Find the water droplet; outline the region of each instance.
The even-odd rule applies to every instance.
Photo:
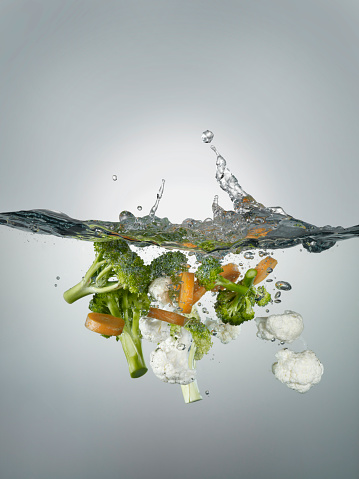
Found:
[[[274,303],[281,303],[281,300],[280,299],[276,299],[275,301],[274,299]]]
[[[186,345],[182,343],[179,343],[177,347],[178,350],[184,350],[186,349]]]
[[[273,338],[272,337],[271,342],[275,342],[275,338]]]
[[[60,280],[60,276],[56,276],[56,280]]]
[[[269,313],[269,309],[266,309],[266,313]]]
[[[267,273],[269,274],[273,272],[273,269],[269,267],[267,269]]]
[[[275,299],[276,299],[280,298],[281,294],[281,293],[279,290],[275,295]]]
[[[213,141],[214,136],[213,132],[209,131],[211,130],[207,130],[203,132],[201,138],[204,143],[211,143],[212,139]]]
[[[201,302],[196,303],[199,305],[197,306],[201,306]]]
[[[260,257],[262,257],[266,254],[265,253],[264,251],[259,251],[259,253],[258,253]]]
[[[119,219],[120,221],[124,221],[131,218],[135,218],[135,216],[131,212],[124,210],[119,215]]]
[[[208,397],[209,395],[209,390],[206,390],[205,393]]]
[[[243,263],[239,263],[239,266],[243,266]]]
[[[205,314],[208,314],[208,312],[207,308],[203,307],[205,308],[202,308],[202,312]]]
[[[276,288],[283,291],[288,291],[292,289],[292,287],[290,283],[283,281],[277,281],[275,284]]]
[[[286,343],[284,341],[280,341],[280,345],[284,345]]]
[[[140,204],[138,207],[137,205],[137,210],[140,211],[142,210],[142,206]]]
[[[57,284],[55,282],[54,286],[57,287]]]
[[[117,175],[113,175],[112,177],[113,181],[117,181]]]
[[[266,282],[271,282],[274,280],[272,279],[266,279]]]
[[[244,253],[245,260],[246,259],[254,259],[253,253],[249,252],[248,252]]]

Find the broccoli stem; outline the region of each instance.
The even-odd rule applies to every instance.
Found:
[[[201,395],[198,387],[197,380],[196,380],[186,385],[181,385],[181,387],[185,403],[187,404],[198,401],[203,399]],[[195,362],[194,358],[196,350],[196,346],[192,343],[189,354],[188,363],[190,369],[195,369]]]
[[[257,270],[255,269],[249,269],[245,274],[244,279],[243,277],[242,284],[243,286],[248,288],[252,287],[254,280],[257,275]]]
[[[133,336],[126,326],[119,337],[128,365],[131,378],[138,378],[142,376],[147,372],[147,368],[143,356],[142,348],[140,338],[133,338]]]
[[[127,318],[123,318],[126,323],[122,333],[119,337],[128,365],[131,378],[138,378],[144,375],[148,369],[147,369],[143,355],[139,325],[140,313],[134,309],[131,329],[128,325],[128,314]],[[112,316],[121,317],[121,315],[117,304],[115,300],[108,301],[108,307]],[[127,303],[127,297],[126,299],[126,305]]]
[[[226,279],[219,276],[216,282],[217,286],[221,286],[230,291],[237,292],[242,295],[244,295],[248,292],[248,288],[246,285],[242,284],[234,283],[231,281]]]

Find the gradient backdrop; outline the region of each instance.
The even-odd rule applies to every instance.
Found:
[[[124,208],[135,212],[139,204],[147,214],[154,202],[162,178],[166,179],[165,193],[157,214],[178,222],[188,217],[203,219],[211,215],[212,196],[219,192],[221,205],[229,209],[230,201],[214,182],[215,156],[200,140],[203,129],[213,130],[215,144],[246,191],[268,206],[280,205],[289,213],[315,225],[358,225],[359,75],[359,3],[353,0],[149,1],[0,0],[0,211],[39,208],[56,209],[76,218],[116,220]],[[213,353],[198,365],[201,391],[210,390],[202,402],[185,406],[179,388],[159,382],[150,372],[140,380],[130,380],[119,344],[98,337],[84,328],[87,300],[70,306],[63,301],[62,292],[77,282],[92,260],[92,244],[27,234],[1,227],[0,326],[0,475],[2,479],[106,479],[169,478],[313,479],[358,479],[359,394],[358,365],[359,242],[352,239],[316,256],[298,248],[277,253],[276,278],[289,281],[294,287],[272,311],[294,310],[302,313],[305,323],[304,339],[325,365],[323,381],[303,396],[290,390],[275,379],[270,370],[279,345],[258,340],[254,323],[244,326],[239,340],[226,346],[217,343]],[[145,345],[146,356],[152,348]]]

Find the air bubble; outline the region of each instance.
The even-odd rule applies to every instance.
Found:
[[[275,299],[279,299],[281,295],[281,293],[279,290],[275,295]]]
[[[274,303],[278,303],[276,304],[281,303],[281,300],[280,299],[276,299],[275,301],[274,299]]]
[[[274,280],[272,279],[266,279],[266,282],[271,282]]]
[[[113,181],[117,181],[117,175],[113,175],[112,177]]]
[[[206,396],[209,396],[210,392],[209,394],[209,390],[206,390],[205,392]]]
[[[207,130],[203,132],[201,138],[204,143],[211,143],[212,139],[213,141],[214,136],[213,132],[209,130]]]
[[[273,272],[273,269],[269,267],[267,269],[267,273],[269,274]]]
[[[137,209],[138,211],[142,211],[142,206],[140,205],[136,207],[138,208]]]
[[[273,338],[272,337],[271,342],[275,342],[275,338]]]
[[[207,308],[203,307],[205,308],[202,308],[202,312],[205,314],[208,314],[208,312]]]
[[[288,291],[292,289],[292,287],[290,283],[283,281],[277,281],[275,284],[276,288],[283,291]]]
[[[55,282],[54,287],[57,287],[57,284]]]

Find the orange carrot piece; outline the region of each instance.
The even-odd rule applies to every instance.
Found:
[[[277,260],[276,260],[270,256],[267,256],[267,257],[261,260],[255,268],[257,271],[257,275],[254,280],[254,286],[262,281],[270,274],[277,264]]]
[[[183,327],[187,320],[187,318],[177,313],[163,310],[158,308],[153,308],[151,307],[147,315],[148,317],[156,319],[167,322],[173,324],[179,325]]]
[[[181,281],[179,295],[178,304],[181,310],[186,314],[191,312],[193,303],[194,281],[194,273],[186,272],[181,273]]]
[[[193,297],[193,304],[195,304],[207,291],[205,287],[199,285],[197,281],[195,283]]]
[[[123,319],[106,314],[96,313],[89,313],[85,322],[85,326],[92,331],[108,336],[117,336],[121,334],[123,330],[125,323]]]

